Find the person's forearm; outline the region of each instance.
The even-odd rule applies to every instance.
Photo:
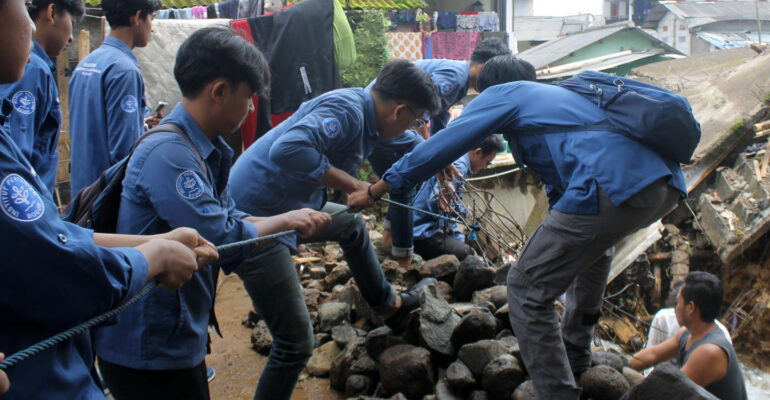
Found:
[[[330,188],[343,191],[346,193],[351,193],[361,189],[362,187],[362,183],[342,170],[333,166],[331,166],[329,170],[323,175],[321,182],[324,185]]]
[[[369,190],[369,194],[376,199],[380,198],[390,191],[390,187],[388,183],[382,179],[373,184]]]
[[[161,246],[156,242],[149,242],[149,240],[144,243],[134,247],[142,253],[147,261],[148,267],[148,272],[144,283],[146,283],[164,272],[166,268],[165,259]],[[124,237],[128,235],[120,235]]]
[[[110,248],[115,247],[136,247],[146,243],[156,237],[156,235],[138,235],[116,234],[98,233],[94,231],[93,236],[94,243],[102,247],[106,247]]]
[[[260,236],[268,235],[291,229],[289,222],[283,214],[269,217],[258,217],[248,216],[243,219],[254,224]]]
[[[629,358],[630,367],[635,370],[640,371],[651,367],[656,364],[655,360],[656,360],[655,354],[652,348],[647,348],[640,351]]]

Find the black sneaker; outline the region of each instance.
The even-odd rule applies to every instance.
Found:
[[[408,329],[411,324],[414,317],[415,316],[411,313],[419,307],[419,293],[422,288],[437,282],[435,278],[430,277],[423,279],[406,291],[400,293],[401,301],[401,306],[398,310],[385,320],[386,325],[391,328],[394,332],[402,332]]]

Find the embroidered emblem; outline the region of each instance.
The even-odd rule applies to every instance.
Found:
[[[327,137],[332,138],[336,137],[340,133],[341,129],[341,125],[337,119],[331,117],[323,120],[323,130]]]
[[[5,177],[0,185],[0,206],[5,214],[16,221],[25,222],[30,222],[39,219],[44,213],[45,209],[45,205],[42,199],[33,186],[28,183],[24,178],[17,174],[12,174]]]
[[[445,96],[449,94],[453,89],[453,85],[450,81],[445,81],[440,84],[440,92],[442,96]]]
[[[127,113],[132,113],[137,111],[138,107],[138,102],[135,96],[131,95],[125,95],[121,101],[120,105],[122,110]]]
[[[194,171],[188,170],[181,173],[176,180],[176,191],[184,198],[191,200],[198,198],[203,194],[203,183],[198,175]]]
[[[12,102],[15,110],[23,114],[28,115],[34,113],[36,105],[36,101],[33,95],[28,91],[18,91],[12,98]]]

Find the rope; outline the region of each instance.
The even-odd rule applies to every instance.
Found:
[[[404,204],[385,198],[381,198],[379,199],[389,204],[408,209],[417,212],[431,216],[435,218],[442,219],[447,221],[453,223],[464,225],[473,230],[477,231],[481,229],[480,225],[474,223],[470,223],[438,214],[425,210],[424,210]]]

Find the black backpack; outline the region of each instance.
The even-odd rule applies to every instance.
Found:
[[[129,155],[103,172],[99,178],[90,185],[80,190],[70,203],[66,207],[63,213],[64,220],[101,233],[115,233],[117,225],[122,189],[128,162],[141,141],[153,134],[160,132],[173,132],[183,137],[190,145],[195,153],[196,157],[205,176],[207,172],[206,165],[188,135],[179,126],[172,124],[164,124],[151,129],[141,136],[133,146]]]

